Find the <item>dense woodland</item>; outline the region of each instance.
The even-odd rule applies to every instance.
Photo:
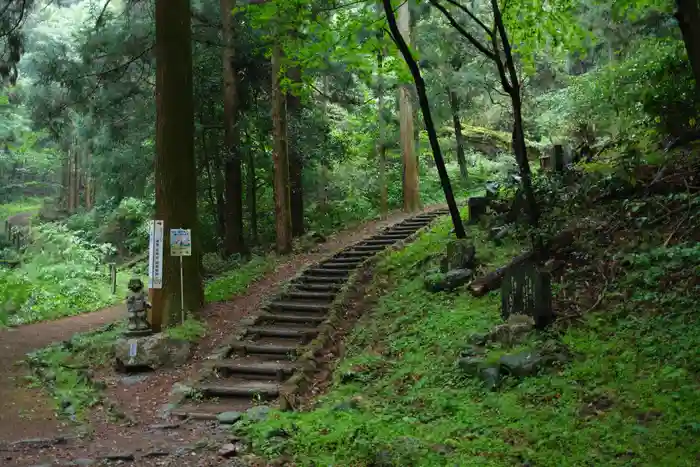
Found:
[[[0,31],[3,43],[0,136],[0,194],[7,237],[2,254],[8,267],[0,270],[1,321],[19,323],[91,310],[115,300],[108,291],[107,262],[117,262],[142,275],[149,219],[164,219],[167,227],[193,228],[196,253],[185,261],[188,309],[195,312],[203,302],[203,278],[238,267],[252,256],[292,253],[297,238],[312,230],[326,234],[399,208],[412,212],[427,204],[445,201],[446,192],[459,200],[486,181],[520,173],[530,222],[537,223],[539,206],[530,181],[540,173],[540,161],[557,143],[565,147],[568,161],[593,171],[614,163],[636,164],[665,157],[668,148],[685,144],[696,137],[700,66],[700,17],[696,0],[561,1],[458,1],[226,0],[11,0],[0,11]],[[180,288],[177,269],[166,254],[165,289],[154,294],[155,307],[165,311],[164,324],[179,313],[172,298]],[[453,211],[458,236],[462,225]]]

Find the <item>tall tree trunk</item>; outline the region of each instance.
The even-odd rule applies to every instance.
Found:
[[[464,140],[461,123],[459,115],[460,109],[460,102],[458,97],[455,92],[448,87],[446,91],[448,95],[453,121],[457,148],[456,147],[457,159],[459,165],[461,178],[465,187],[468,180],[468,173],[465,155]]]
[[[222,55],[223,59],[224,94],[224,108],[225,148],[227,156],[225,165],[226,218],[225,254],[230,255],[245,252],[243,228],[242,174],[240,152],[240,131],[238,127],[238,98],[236,74],[234,67],[235,46],[232,19],[233,0],[220,0],[224,46]]]
[[[319,206],[319,210],[322,215],[329,211],[328,186],[329,178],[329,172],[328,163],[326,159],[322,157],[320,163],[320,168],[318,176],[318,192],[317,194]],[[326,96],[330,95],[330,82],[329,77],[327,74],[323,76],[322,84],[323,82],[323,91]],[[321,109],[324,119],[327,118],[327,113],[328,99],[322,99],[321,104]]]
[[[380,49],[377,55],[378,75],[378,82],[377,91],[378,103],[377,116],[379,137],[376,146],[378,160],[379,170],[380,206],[380,213],[382,218],[386,217],[388,213],[388,190],[386,176],[386,123],[384,120],[384,94],[385,90],[384,87],[383,64],[384,50]]]
[[[414,126],[410,84],[402,84],[399,89],[400,136],[404,169],[403,186],[403,206],[405,211],[410,212],[416,211],[420,208],[419,185],[419,177],[414,145]],[[399,10],[398,28],[404,38],[410,45],[410,14],[409,1],[407,0],[400,5]]]
[[[292,251],[291,217],[289,175],[286,106],[285,97],[281,87],[281,64],[283,53],[281,45],[275,43],[272,50],[272,105],[273,137],[274,189],[276,226],[276,246],[278,253],[285,254]]]
[[[246,169],[247,167],[247,178],[246,182],[247,192],[246,198],[249,217],[250,231],[250,243],[256,246],[259,242],[257,211],[257,186],[255,162],[255,151],[248,136],[246,146],[248,155]]]
[[[73,213],[76,211],[79,204],[78,159],[78,151],[74,148],[69,151],[69,185],[68,208],[68,213]]]
[[[297,137],[291,139],[288,149],[289,155],[290,187],[291,221],[292,223],[292,235],[296,237],[301,236],[304,232],[304,207],[303,184],[303,160]],[[300,117],[301,103],[300,97],[291,93],[287,93],[287,107],[289,114],[297,123]],[[300,66],[292,66],[288,72],[288,77],[293,84],[300,84],[302,79]]]
[[[462,239],[466,238],[466,234],[454,196],[439,144],[436,130],[433,122],[424,81],[417,64],[411,52],[398,27],[391,0],[382,0],[390,30],[410,70],[415,83],[421,110],[434,158],[453,224],[456,237]]]
[[[513,107],[514,123],[512,137],[513,148],[522,180],[522,186],[531,227],[537,228],[539,220],[539,209],[534,194],[532,183],[531,171],[527,155],[522,117],[522,101],[520,91],[520,85],[509,41],[499,6],[498,0],[491,0],[494,22],[498,35],[494,34],[492,38],[493,47],[496,52],[496,61],[504,90],[509,94]],[[498,46],[498,38],[500,38],[505,58],[505,69],[500,57],[500,52]],[[542,237],[537,235],[535,249],[540,250],[542,246]]]
[[[63,148],[64,152],[64,156],[62,160],[61,179],[61,189],[59,197],[59,206],[65,211],[69,211],[70,199],[70,184],[71,162],[70,150],[66,148]]]
[[[92,168],[92,154],[91,150],[87,150],[85,156],[85,164],[84,168],[85,178],[85,204],[86,210],[90,211],[94,206],[95,187],[93,179]]]
[[[156,219],[164,221],[163,282],[162,289],[153,289],[152,325],[156,331],[180,322],[180,259],[170,255],[169,234],[171,228],[192,229],[192,256],[183,258],[183,282],[185,310],[197,314],[204,301],[202,281],[197,214],[197,177],[194,150],[194,107],[193,98],[190,8],[190,0],[155,0],[156,41],[156,146],[155,173]]]
[[[676,11],[675,16],[678,21],[695,80],[696,97],[700,98],[700,7],[697,0],[676,0]]]

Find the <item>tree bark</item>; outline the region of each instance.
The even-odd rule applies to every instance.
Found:
[[[236,72],[234,68],[235,49],[234,40],[234,31],[232,21],[232,11],[234,4],[234,0],[221,0],[220,5],[224,46],[222,55],[223,61],[224,96],[224,114],[225,148],[227,156],[225,166],[226,213],[225,218],[226,231],[224,248],[226,255],[245,253],[245,244],[243,230],[242,171],[240,153],[240,132],[237,121],[239,108]]]
[[[439,144],[437,135],[430,110],[425,84],[417,64],[411,53],[398,28],[390,0],[382,0],[390,29],[395,41],[405,60],[411,72],[415,83],[420,105],[434,158],[453,224],[456,237],[460,239],[466,238],[466,234],[454,196]]]
[[[273,147],[274,181],[275,212],[276,220],[276,247],[279,254],[286,254],[292,251],[292,235],[289,176],[286,106],[285,97],[281,88],[281,64],[283,53],[281,45],[274,43],[272,51],[272,113],[274,142]]]
[[[538,225],[540,212],[534,194],[531,171],[527,154],[522,116],[522,100],[520,92],[520,85],[510,45],[501,13],[498,0],[491,0],[495,26],[501,41],[505,58],[505,66],[508,73],[509,83],[503,68],[497,43],[496,30],[494,32],[492,41],[496,55],[498,68],[504,88],[511,98],[513,109],[514,121],[512,137],[512,142],[516,160],[519,166],[522,183],[530,224],[535,229]],[[541,242],[539,235],[536,241]]]
[[[204,301],[201,271],[201,262],[197,216],[197,177],[194,150],[194,109],[193,96],[190,9],[190,0],[155,0],[156,42],[156,146],[155,173],[156,219],[164,220],[163,289],[153,289],[152,324],[156,332],[163,328],[180,322],[180,259],[170,255],[169,232],[172,228],[192,229],[192,256],[183,258],[184,296],[185,310],[191,313],[198,312]]]
[[[420,209],[419,177],[414,145],[414,126],[411,93],[410,84],[402,84],[399,89],[400,136],[404,169],[403,186],[403,207],[406,212],[414,212]],[[410,16],[409,1],[407,0],[399,8],[399,17],[398,26],[400,33],[407,43],[410,43]]]
[[[257,212],[257,185],[255,163],[255,152],[250,141],[250,138],[247,138],[248,142],[247,147],[247,153],[248,157],[246,166],[247,170],[247,179],[246,184],[247,190],[247,194],[246,198],[249,216],[250,232],[250,243],[256,246],[259,242]]]
[[[697,0],[676,0],[676,9],[675,16],[678,21],[682,36],[684,42],[695,80],[695,86],[696,96],[700,99],[700,7]]]
[[[388,215],[388,190],[386,178],[386,123],[384,120],[384,87],[383,64],[384,50],[380,49],[377,55],[378,75],[378,84],[377,89],[378,105],[377,116],[379,137],[376,146],[378,161],[378,171],[380,194],[380,214],[383,219]]]
[[[455,132],[457,161],[459,165],[461,178],[464,185],[466,186],[468,179],[468,173],[465,155],[464,140],[461,123],[459,115],[460,109],[460,102],[458,97],[455,92],[448,88],[447,91],[452,115],[454,128]]]
[[[304,232],[304,207],[303,184],[303,159],[298,142],[298,138],[292,138],[288,147],[289,159],[290,183],[290,198],[291,212],[292,234],[295,237],[301,236]],[[299,96],[289,92],[287,94],[287,108],[290,115],[297,122],[299,121],[301,106],[301,100]],[[288,72],[288,77],[293,84],[297,84],[301,83],[301,69],[297,66],[292,66]]]

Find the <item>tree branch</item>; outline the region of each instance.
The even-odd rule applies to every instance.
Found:
[[[496,55],[491,51],[486,48],[483,44],[456,22],[454,18],[447,10],[447,9],[436,0],[429,0],[431,4],[437,8],[446,18],[451,25],[476,48],[483,54],[492,60],[496,60]]]
[[[111,2],[111,0],[107,0],[104,5],[101,11],[96,20],[95,27],[95,29],[99,29],[103,24],[104,16],[108,7]]]
[[[449,3],[455,6],[464,12],[484,30],[487,34],[487,35],[491,36],[492,32],[473,12],[466,7],[462,5],[455,0],[445,0]]]

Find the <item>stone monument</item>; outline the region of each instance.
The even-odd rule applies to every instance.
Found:
[[[146,336],[152,334],[151,326],[147,319],[147,313],[150,306],[146,292],[144,290],[144,283],[138,278],[132,278],[128,284],[129,292],[126,299],[126,304],[128,316],[128,322],[127,329],[123,334],[128,337],[135,337]]]

